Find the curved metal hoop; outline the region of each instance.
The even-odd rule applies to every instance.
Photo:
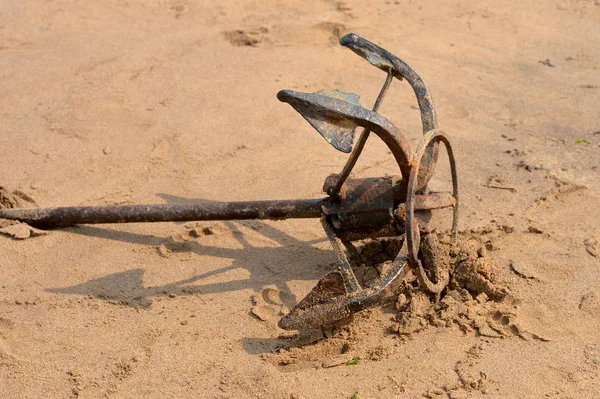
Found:
[[[458,224],[458,207],[459,203],[457,173],[454,155],[448,138],[445,133],[440,130],[435,129],[428,132],[421,140],[415,152],[411,171],[407,188],[406,209],[406,240],[408,252],[409,264],[415,270],[418,279],[421,285],[430,292],[435,293],[441,292],[448,282],[449,276],[445,276],[441,281],[434,283],[428,278],[418,257],[418,250],[420,242],[419,231],[418,227],[415,222],[414,216],[415,194],[417,190],[416,184],[422,157],[426,152],[429,146],[435,143],[443,142],[447,150],[451,170],[453,190],[453,195],[455,202],[453,206],[453,218],[451,238],[455,241]]]

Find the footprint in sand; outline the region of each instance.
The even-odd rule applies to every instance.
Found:
[[[0,363],[9,359],[15,359],[11,352],[8,344],[5,339],[7,338],[15,323],[8,319],[0,317]]]

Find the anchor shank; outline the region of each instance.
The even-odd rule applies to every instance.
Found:
[[[227,220],[262,219],[281,220],[291,218],[317,218],[321,216],[324,199],[304,199],[300,200],[278,200],[231,202],[220,202],[206,201],[193,204],[163,204],[141,205],[102,206],[92,207],[88,206],[27,209],[0,209],[0,219],[15,219],[33,226],[47,228],[80,224],[126,223],[151,222],[196,221]]]

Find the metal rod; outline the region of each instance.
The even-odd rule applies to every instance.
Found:
[[[362,151],[370,134],[370,129],[364,128],[356,143],[353,151],[346,163],[341,173],[335,186],[334,186],[329,194],[333,197],[337,196],[343,184],[349,176],[356,163],[358,158]],[[389,88],[394,77],[391,69],[390,69],[383,86],[377,98],[372,110],[377,112],[383,99]]]
[[[362,289],[354,272],[346,254],[342,248],[342,240],[338,237],[332,224],[325,215],[321,218],[321,222],[333,248],[338,258],[339,263],[338,268],[344,282],[344,286],[349,294],[353,293]]]
[[[232,202],[212,202],[208,201],[195,204],[165,204],[139,205],[67,207],[27,209],[0,209],[0,218],[18,220],[34,226],[47,228],[80,224],[125,223],[152,222],[185,221],[237,220],[252,219],[266,219],[279,220],[291,218],[319,218],[322,213],[322,206],[326,199],[306,199],[302,200],[279,200]]]
[[[266,219],[279,220],[294,218],[318,218],[322,216],[323,212],[322,206],[329,202],[328,198],[321,199],[283,200],[232,202],[219,202],[205,201],[193,204],[162,204],[140,205],[62,207],[52,208],[12,209],[0,209],[0,219],[20,220],[33,226],[48,228],[81,224],[93,224],[157,222]],[[431,193],[427,195],[415,195],[414,210],[428,210],[445,208],[454,206],[456,199],[449,193]]]

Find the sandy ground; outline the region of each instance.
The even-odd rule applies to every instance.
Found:
[[[0,238],[0,398],[186,398],[389,398],[393,397],[588,398],[600,396],[600,178],[600,2],[591,0],[529,1],[280,1],[255,2],[7,0],[0,2],[0,185],[28,194],[41,206],[186,202],[199,199],[222,200],[317,198],[326,175],[340,170],[346,157],[326,144],[297,113],[274,97],[283,88],[308,92],[330,87],[361,94],[363,106],[371,107],[385,75],[336,43],[341,34],[356,32],[403,58],[422,75],[433,95],[441,128],[450,135],[458,160],[462,203],[460,230],[488,245],[487,257],[497,265],[511,294],[485,322],[506,321],[495,333],[454,323],[425,323],[403,335],[398,332],[398,311],[391,305],[363,312],[348,326],[311,345],[295,347],[291,335],[276,327],[277,315],[261,320],[252,314],[252,296],[269,287],[298,301],[323,274],[335,267],[335,257],[317,220],[272,222],[178,223],[86,226],[63,229],[26,240]],[[420,135],[419,115],[409,85],[395,82],[380,111],[404,131],[415,148]],[[394,172],[393,160],[377,137],[370,139],[354,175],[377,176]],[[432,187],[448,187],[448,166],[443,152]],[[433,217],[446,221],[449,213],[440,211]]]

